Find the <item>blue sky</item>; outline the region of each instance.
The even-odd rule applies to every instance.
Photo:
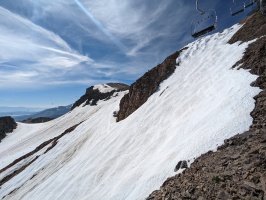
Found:
[[[74,102],[85,93],[85,89],[92,85],[110,82],[119,82],[130,84],[140,77],[147,71],[163,61],[170,54],[194,40],[190,35],[190,27],[191,21],[198,13],[195,9],[195,1],[191,0],[128,0],[124,1],[118,0],[33,0],[0,0],[0,106],[50,107],[69,104]],[[246,16],[247,12],[236,17],[231,17],[229,9],[234,4],[228,0],[199,1],[200,9],[207,10],[211,8],[216,9],[218,17],[218,32],[234,24]]]

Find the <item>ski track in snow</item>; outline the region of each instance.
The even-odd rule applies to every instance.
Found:
[[[27,168],[2,186],[0,193],[1,198],[15,189],[17,189],[5,199],[59,199],[99,199],[104,200],[143,199],[156,189],[170,176],[175,175],[174,169],[179,160],[191,160],[210,150],[215,150],[217,146],[222,144],[225,139],[247,130],[253,121],[250,114],[254,107],[254,98],[261,90],[249,86],[257,77],[244,70],[230,69],[241,58],[248,43],[230,45],[226,43],[241,26],[236,25],[224,31],[198,40],[188,45],[188,49],[183,51],[178,59],[180,63],[174,74],[162,83],[158,91],[151,96],[145,104],[123,121],[116,123],[112,112],[119,109],[119,101],[126,92],[121,92],[118,97],[114,97],[107,101],[100,101],[97,106],[78,107],[69,113],[55,120],[42,124],[33,125],[19,124],[15,132],[7,136],[0,145],[0,167],[3,168],[17,158],[27,153],[43,142],[60,134],[70,127],[83,121],[75,130],[62,137],[56,146],[47,153],[42,155]]]

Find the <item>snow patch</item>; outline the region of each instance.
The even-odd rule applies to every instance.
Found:
[[[96,85],[93,87],[93,91],[94,90],[98,89],[101,93],[106,93],[110,92],[114,90],[116,90],[116,89],[106,84],[98,84],[100,85]]]

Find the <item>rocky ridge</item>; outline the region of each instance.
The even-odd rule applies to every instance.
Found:
[[[95,86],[92,86],[86,89],[86,93],[82,96],[81,95],[80,99],[75,102],[72,107],[71,110],[75,109],[74,108],[79,106],[85,102],[86,102],[84,106],[88,105],[93,106],[97,105],[97,102],[100,100],[107,100],[112,97],[112,95],[116,92],[118,92],[128,90],[129,86],[125,84],[119,83],[109,83],[101,85],[106,88],[110,87],[113,89],[108,92],[101,92],[97,87],[95,90]]]
[[[36,118],[31,118],[21,121],[23,123],[42,123],[50,121],[54,119],[55,118],[40,117]]]
[[[232,38],[229,42],[231,44],[238,41],[249,41],[260,37],[247,48],[242,59],[233,66],[239,68],[250,69],[250,73],[255,74],[259,76],[256,81],[251,84],[263,90],[254,98],[256,102],[255,107],[251,114],[253,121],[249,131],[235,136],[229,139],[225,140],[223,145],[219,147],[215,153],[211,151],[201,156],[194,161],[191,166],[181,173],[167,179],[159,189],[150,194],[147,200],[196,199],[194,200],[217,199],[223,200],[236,199],[266,199],[266,37],[265,39],[266,31],[266,19],[258,12],[248,18],[243,26]]]
[[[177,57],[179,56],[182,51],[186,49],[187,48],[185,48],[178,51],[177,51],[165,59],[163,62],[147,72],[140,78],[129,87],[129,93],[124,96],[121,100],[120,103],[120,107],[119,111],[117,115],[117,122],[122,120],[126,118],[135,111],[148,100],[148,99],[153,93],[157,91],[159,86],[161,82],[165,80],[175,71],[177,63],[176,62]]]
[[[6,137],[6,133],[10,133],[11,132],[15,129],[16,129],[17,125],[13,118],[12,118],[9,116],[5,117],[0,117],[0,143],[2,139]]]

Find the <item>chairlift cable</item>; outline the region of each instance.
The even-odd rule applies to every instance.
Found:
[[[205,12],[199,9],[198,6],[198,0],[196,0],[196,10],[200,12],[200,14],[204,14]]]

